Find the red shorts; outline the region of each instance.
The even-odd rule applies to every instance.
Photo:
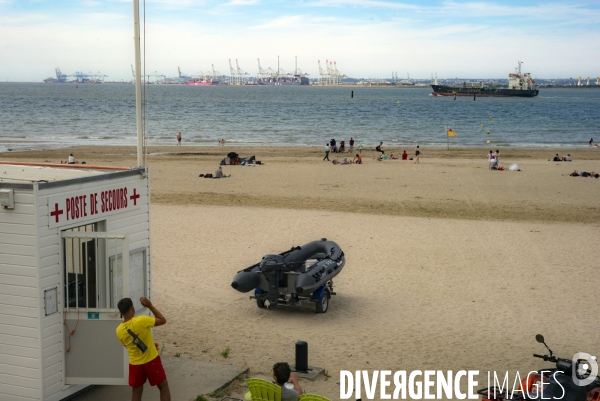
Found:
[[[136,365],[129,364],[129,385],[134,388],[142,386],[148,380],[151,386],[154,386],[166,380],[166,376],[161,361],[160,356],[157,356],[156,358],[146,364]]]

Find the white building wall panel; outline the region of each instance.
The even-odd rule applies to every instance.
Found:
[[[33,287],[28,286],[16,285],[8,285],[5,283],[0,283],[0,294],[7,295],[11,295],[29,297],[37,297],[37,289]]]
[[[36,250],[35,246],[31,245],[13,244],[6,244],[0,243],[0,255],[4,256],[9,255],[16,255],[29,256],[36,257]]]
[[[22,337],[6,334],[0,334],[0,343],[4,346],[19,346],[36,350],[39,352],[39,338],[34,338]],[[0,395],[2,394],[0,391]],[[0,389],[1,392],[1,386]]]
[[[11,233],[4,233],[0,231],[0,244],[12,244],[24,246],[35,246],[35,237],[28,235],[22,235]],[[3,226],[0,230],[4,228],[6,232],[10,230]]]
[[[49,216],[48,197],[67,192],[84,190],[88,187],[91,191],[99,186],[116,186],[136,181],[140,183],[140,195],[141,207],[125,212],[99,217],[98,221],[106,221],[106,231],[130,235],[130,249],[134,249],[149,246],[149,216],[148,197],[147,181],[143,181],[138,177],[127,177],[122,179],[85,184],[69,187],[56,188],[40,191],[37,212],[39,255],[40,291],[55,286],[59,286],[59,309],[62,308],[63,299],[61,254],[60,249],[62,242],[59,230],[84,224],[84,223],[57,228],[48,228]],[[44,400],[58,400],[75,391],[79,390],[82,386],[64,386],[64,353],[65,346],[62,342],[65,332],[61,313],[45,317],[41,310],[40,321],[42,336],[43,394]]]
[[[34,357],[27,357],[11,355],[4,355],[2,363],[8,366],[18,366],[26,368],[35,369],[39,368],[39,362],[38,358]]]
[[[3,353],[3,357],[6,356],[19,356],[25,358],[31,358],[38,359],[39,355],[37,350],[34,348],[29,348],[24,346],[18,345],[8,345],[4,344],[0,346],[0,352]]]
[[[32,190],[14,190],[15,208],[11,210],[7,209],[0,209],[0,359],[0,400],[13,400],[40,399],[41,395],[40,331],[38,319],[39,313],[39,304],[37,288],[37,260],[35,214],[35,200]]]
[[[3,211],[3,213],[0,213],[0,224],[9,224],[24,225],[28,225],[33,226],[35,223],[35,218],[33,214],[13,213],[13,211],[8,209]]]
[[[26,401],[33,400],[37,401],[41,400],[41,392],[40,390],[14,385],[9,383],[7,384],[1,384],[4,392],[0,394],[3,396],[2,401]]]

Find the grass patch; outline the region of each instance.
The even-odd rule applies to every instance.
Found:
[[[219,399],[224,397],[225,396],[224,392],[220,391],[210,392],[209,396],[213,398],[219,398]]]
[[[180,353],[176,353],[175,356],[175,357],[179,357],[182,355]]]
[[[228,357],[230,353],[230,348],[228,347],[220,353],[224,358],[228,358]]]
[[[203,395],[198,395],[195,399],[195,401],[208,401],[208,399]]]

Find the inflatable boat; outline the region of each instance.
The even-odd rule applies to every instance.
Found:
[[[258,307],[272,309],[279,304],[300,304],[304,302],[315,302],[317,314],[327,312],[330,297],[336,294],[333,290],[333,278],[339,274],[345,264],[344,254],[339,246],[334,242],[324,238],[301,246],[294,247],[282,253],[265,255],[260,262],[238,272],[234,278],[231,286],[238,291],[244,293],[254,290],[254,295],[249,299],[256,299]]]

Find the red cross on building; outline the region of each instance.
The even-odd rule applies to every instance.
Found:
[[[55,223],[58,223],[59,221],[59,215],[63,214],[64,213],[63,210],[58,208],[58,203],[55,203],[55,205],[54,212],[53,210],[50,214],[50,216],[55,217]]]
[[[137,204],[137,199],[141,197],[140,196],[137,192],[136,188],[134,188],[133,195],[129,198],[132,199],[134,203],[134,206],[138,205]]]

